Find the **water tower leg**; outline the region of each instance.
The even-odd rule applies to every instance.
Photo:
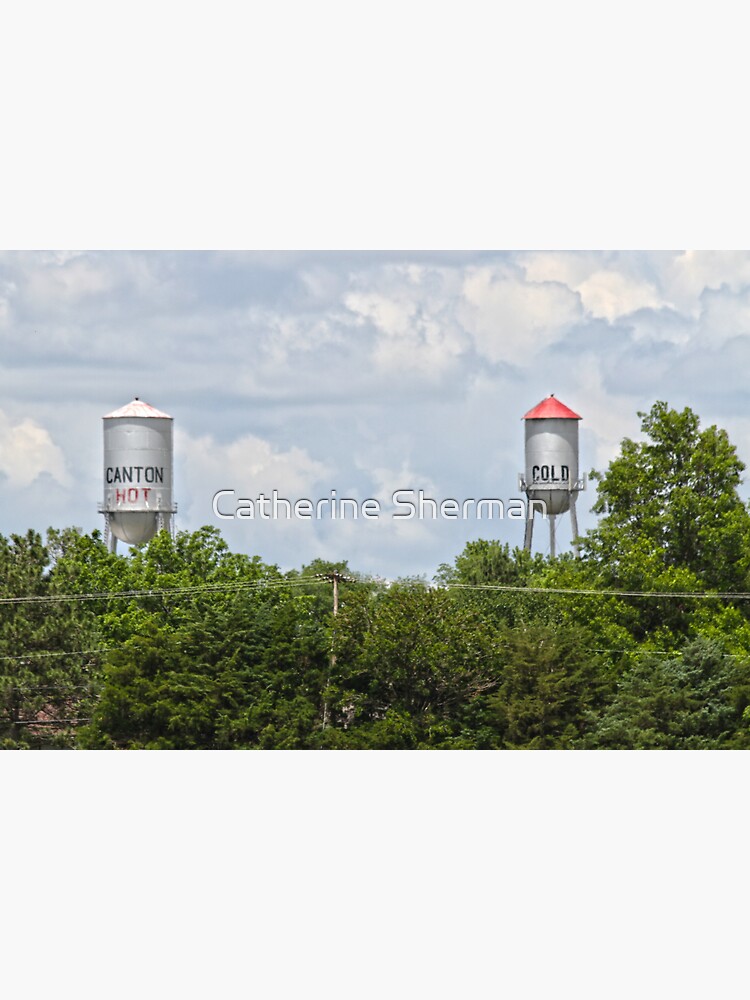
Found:
[[[169,513],[159,512],[157,519],[157,531],[166,531],[169,533],[170,537],[174,539],[174,517],[173,513]]]
[[[111,529],[109,514],[105,515],[105,521],[104,540],[108,550],[111,553],[116,553],[117,543],[117,537]]]
[[[579,536],[575,498],[572,494],[570,500],[570,515],[573,539],[573,546],[576,556],[578,555],[579,551],[578,534]]]
[[[525,529],[524,548],[527,551],[531,552],[533,529],[533,510],[530,511],[527,505],[527,517]]]
[[[550,531],[550,556],[553,560],[556,556],[556,515],[549,515]]]

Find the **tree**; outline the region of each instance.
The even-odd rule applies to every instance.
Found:
[[[511,749],[571,749],[584,732],[592,712],[604,703],[610,680],[599,656],[588,645],[586,634],[575,628],[535,626],[510,630],[507,634],[503,656],[502,679],[498,689],[489,699],[489,707],[495,714],[501,747]]]
[[[534,571],[539,569],[543,561],[543,557],[518,548],[511,550],[508,544],[503,544],[496,539],[488,540],[479,539],[467,543],[462,553],[457,556],[452,567],[448,564],[442,563],[436,575],[436,582],[444,586],[458,583],[466,585],[480,585],[489,583],[519,585],[527,583]]]
[[[748,661],[725,654],[717,642],[700,637],[688,642],[678,654],[647,653],[633,656],[631,666],[620,679],[615,696],[580,745],[590,748],[623,749],[713,749],[730,743],[742,726],[742,713],[748,703],[750,675]]]
[[[582,599],[578,609],[571,604],[567,614],[581,623],[596,603],[599,632],[621,633],[618,649],[641,643],[660,649],[677,649],[700,630],[697,623],[703,613],[718,614],[722,606],[719,599],[702,609],[694,598],[679,599],[679,593],[746,590],[750,563],[750,515],[737,491],[744,467],[725,431],[713,426],[701,430],[699,418],[688,408],[678,412],[657,401],[648,413],[639,413],[645,440],[637,442],[624,438],[620,453],[603,473],[591,472],[591,478],[598,483],[598,497],[592,509],[603,517],[582,542],[581,557],[568,567],[551,565],[545,575],[549,586],[577,586],[583,588],[667,592],[675,597],[617,599],[608,610],[614,630],[599,615],[606,608],[602,598]]]
[[[472,607],[489,620],[499,624],[513,625],[530,622],[544,615],[549,606],[548,601],[531,592],[491,590],[492,585],[525,588],[537,582],[537,577],[544,569],[544,558],[539,554],[534,555],[517,547],[513,549],[495,539],[489,540],[479,539],[467,543],[462,553],[457,556],[452,567],[445,563],[441,564],[435,576],[437,585],[453,589],[456,600]]]
[[[0,594],[5,602],[0,605],[0,745],[7,747],[63,747],[72,745],[75,724],[86,713],[96,685],[98,657],[89,651],[93,648],[90,622],[73,602],[59,600],[49,574],[50,553],[37,532],[29,531],[23,536],[0,537]]]
[[[598,496],[592,510],[605,516],[584,542],[584,556],[594,561],[611,583],[634,589],[685,589],[696,586],[722,590],[745,589],[750,561],[750,516],[737,491],[744,467],[725,431],[712,426],[701,431],[698,417],[688,407],[679,412],[657,401],[648,413],[639,413],[647,440],[638,443],[624,438],[619,456],[612,461],[604,474],[593,472],[590,477],[599,483]]]
[[[408,581],[393,584],[387,591],[372,598],[362,596],[350,602],[339,614],[336,645],[337,663],[335,710],[340,726],[346,726],[349,733],[348,745],[378,747],[435,746],[459,734],[467,707],[498,683],[497,667],[499,651],[496,630],[472,608],[454,599],[449,591],[429,588],[422,582]]]
[[[153,588],[157,593],[111,600],[101,623],[113,648],[105,664],[101,696],[91,723],[79,734],[82,747],[221,749],[253,746],[295,748],[308,746],[316,729],[327,660],[327,631],[311,612],[313,598],[297,592],[275,567],[264,565],[258,558],[232,554],[213,528],[180,534],[173,540],[165,533],[129,560],[128,581],[132,590]]]

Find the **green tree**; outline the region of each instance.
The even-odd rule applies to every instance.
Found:
[[[453,565],[442,563],[435,576],[435,582],[439,585],[453,590],[456,600],[474,608],[490,621],[512,625],[531,622],[545,615],[549,608],[549,602],[532,592],[492,590],[492,586],[528,587],[538,583],[546,562],[540,554],[534,555],[517,547],[513,549],[495,539],[489,540],[479,539],[467,543],[463,551],[456,557]]]
[[[578,629],[535,625],[509,630],[505,637],[501,682],[497,691],[489,698],[489,707],[493,712],[501,746],[508,749],[571,749],[585,732],[592,713],[604,703],[611,681],[601,657],[589,645],[589,637]]]
[[[711,749],[730,744],[743,729],[742,714],[750,698],[750,674],[747,660],[725,654],[717,642],[700,637],[688,642],[678,654],[649,653],[632,657],[632,664],[620,679],[615,696],[580,745],[590,748],[622,749]]]
[[[524,585],[540,567],[544,561],[541,555],[534,555],[522,549],[516,548],[511,551],[510,546],[495,539],[489,540],[478,539],[467,543],[463,551],[455,559],[453,566],[442,563],[436,575],[436,582],[444,586],[455,584],[471,585],[496,584]]]
[[[336,649],[338,671],[334,703],[339,726],[348,728],[348,745],[379,747],[432,746],[443,745],[461,733],[467,707],[498,684],[498,646],[496,630],[472,608],[455,599],[446,589],[430,589],[423,583],[409,581],[393,584],[387,591],[369,598],[363,594],[339,613]]]
[[[225,749],[242,747],[297,748],[310,746],[320,725],[319,714],[328,661],[329,635],[326,622],[314,615],[314,598],[256,557],[233,555],[214,529],[205,528],[193,533],[179,533],[173,541],[165,532],[130,558],[127,573],[128,588],[146,594],[111,599],[101,625],[112,647],[104,669],[101,696],[91,723],[79,734],[82,747]]]
[[[50,553],[37,532],[30,531],[23,535],[0,536],[0,624],[0,745],[7,747],[64,747],[72,745],[77,720],[86,714],[96,688],[97,654],[91,654],[92,632],[76,605],[58,598],[49,575]]]
[[[611,462],[605,474],[591,473],[598,485],[598,496],[592,510],[604,516],[584,542],[584,553],[611,582],[630,589],[687,589],[696,585],[721,590],[746,589],[750,551],[750,516],[737,491],[744,467],[725,431],[712,426],[700,431],[699,417],[688,408],[679,412],[657,401],[648,413],[640,413],[645,441],[622,440],[621,454]]]
[[[175,626],[156,615],[140,625],[140,630],[107,656],[101,693],[91,724],[80,732],[81,746],[167,749],[306,748],[319,725],[318,710],[326,662],[322,631],[307,619],[309,600],[278,588],[246,594],[238,594],[217,606],[193,606],[190,619]]]
[[[720,617],[724,633],[747,634],[746,628],[737,629],[737,618],[725,614],[722,600],[698,602],[679,593],[746,590],[750,563],[750,515],[737,491],[744,467],[725,432],[713,426],[701,430],[698,417],[688,408],[678,412],[657,401],[648,413],[640,413],[644,441],[623,440],[620,453],[603,473],[591,473],[599,492],[593,509],[600,517],[598,525],[583,539],[580,558],[564,558],[549,563],[541,574],[543,585],[552,588],[664,592],[674,596],[663,598],[582,596],[561,598],[558,604],[562,623],[582,625],[594,634],[597,646],[625,652],[637,648],[677,650],[695,634],[715,634]],[[741,616],[745,617],[745,605],[737,606]]]

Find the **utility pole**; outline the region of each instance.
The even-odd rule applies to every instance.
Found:
[[[356,582],[354,578],[335,570],[327,573],[319,573],[315,574],[316,578],[328,580],[333,583],[333,611],[334,619],[337,615],[339,606],[339,591],[338,586],[340,582]],[[326,689],[328,688],[336,663],[336,655],[334,651],[335,637],[335,623],[332,638],[332,646],[330,656],[330,660],[329,675],[326,681]],[[323,719],[322,724],[324,729],[327,728],[329,719],[329,709],[327,697],[323,700]]]
[[[333,583],[333,614],[337,616],[339,604],[339,593],[338,586],[339,582],[348,582],[353,583],[357,581],[352,577],[335,570],[327,573],[317,573],[313,575],[317,578],[327,580]]]

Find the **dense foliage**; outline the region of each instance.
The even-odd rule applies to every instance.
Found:
[[[723,430],[702,429],[695,414],[658,403],[642,419],[643,442],[623,441],[620,453],[598,480],[597,527],[581,540],[580,554],[549,560],[488,540],[470,542],[452,565],[441,565],[432,586],[419,579],[387,585],[352,574],[347,565],[320,561],[286,574],[254,557],[231,553],[215,528],[156,537],[149,545],[126,556],[109,554],[99,535],[69,529],[0,539],[0,743],[4,748],[315,749],[513,749],[750,748],[750,514],[737,493],[744,467]],[[332,615],[331,575],[339,574],[339,610]]]

